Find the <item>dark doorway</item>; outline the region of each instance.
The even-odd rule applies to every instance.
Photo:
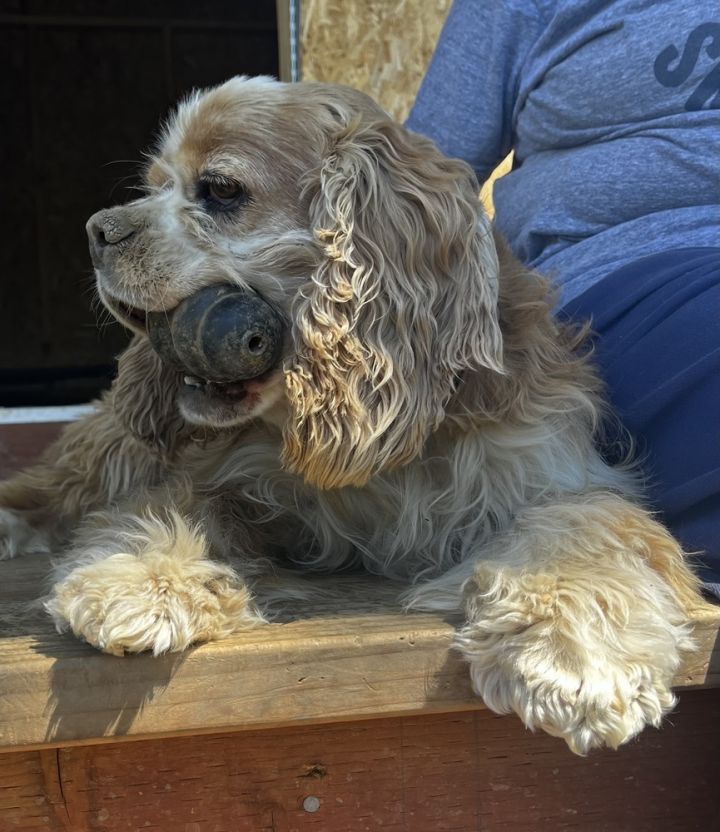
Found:
[[[125,332],[117,323],[97,324],[109,316],[93,308],[94,292],[84,227],[86,219],[99,208],[131,199],[143,150],[151,146],[160,121],[179,97],[196,87],[210,86],[236,74],[278,74],[277,26],[273,0],[22,0],[0,0],[0,109],[3,125],[0,135],[0,161],[4,182],[4,197],[0,202],[0,406],[66,404],[88,401],[111,381],[116,356],[128,340]]]

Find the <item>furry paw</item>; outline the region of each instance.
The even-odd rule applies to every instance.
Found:
[[[538,728],[564,739],[573,752],[583,755],[594,748],[605,746],[616,748],[638,734],[646,725],[659,726],[663,716],[676,704],[670,687],[684,652],[694,649],[689,629],[671,594],[658,581],[632,584],[630,577],[606,576],[605,585],[566,581],[558,577],[500,573],[492,583],[482,580],[483,592],[472,597],[468,605],[469,622],[458,634],[458,645],[469,661],[474,688],[489,708],[499,713],[515,712],[530,730]]]
[[[564,662],[561,657],[542,656],[543,650],[537,649],[513,655],[512,668],[499,664],[489,665],[481,661],[471,661],[470,668],[474,688],[489,708],[498,713],[515,712],[530,730],[540,729],[565,740],[574,753],[584,755],[594,748],[606,746],[616,748],[638,734],[648,725],[659,727],[663,717],[677,702],[669,687],[670,681],[666,674],[648,665],[637,664],[625,665],[614,660],[609,653],[597,655],[591,664],[573,666],[572,661]]]
[[[0,508],[0,560],[12,558],[19,554],[46,553],[50,550],[46,534],[34,528],[21,516],[9,510]]]
[[[174,529],[159,525],[142,536],[142,545],[138,551],[91,557],[86,553],[82,562],[56,584],[46,606],[60,631],[69,630],[104,652],[116,655],[131,652],[151,651],[156,655],[170,651],[180,651],[195,643],[223,638],[235,631],[260,624],[264,620],[252,604],[249,591],[228,566],[210,560],[206,557],[204,539],[197,531],[176,523]]]

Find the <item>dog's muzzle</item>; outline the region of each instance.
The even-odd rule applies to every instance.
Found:
[[[164,361],[189,376],[219,384],[245,381],[257,378],[276,366],[280,360],[285,336],[285,325],[279,314],[256,293],[228,285],[206,287],[182,302],[171,312],[150,312],[147,316],[148,335],[155,350]]]

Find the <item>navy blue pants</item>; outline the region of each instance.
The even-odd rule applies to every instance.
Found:
[[[611,403],[636,442],[648,477],[650,503],[687,551],[699,554],[700,574],[705,581],[720,585],[720,248],[691,248],[666,252],[637,260],[613,272],[560,310],[560,316],[581,320],[591,318],[595,336],[595,360],[606,382]]]

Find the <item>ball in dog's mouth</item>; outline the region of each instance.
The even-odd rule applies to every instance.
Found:
[[[280,315],[256,293],[227,285],[206,287],[181,303],[171,312],[151,312],[147,314],[146,325],[151,343],[162,360],[182,373],[185,386],[189,390],[215,399],[237,401],[244,398],[275,370],[280,361],[285,334],[285,324]]]

